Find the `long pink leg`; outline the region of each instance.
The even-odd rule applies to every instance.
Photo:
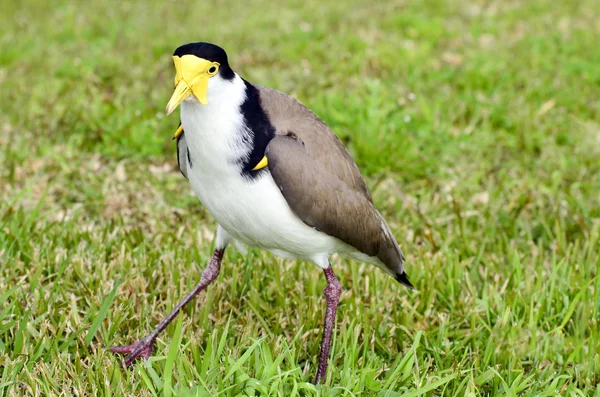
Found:
[[[341,285],[330,267],[324,270],[327,281],[327,285],[324,291],[324,294],[326,298],[326,310],[322,340],[317,375],[316,373],[315,384],[317,384],[323,381],[325,377],[328,365],[328,360],[330,352],[331,338],[341,291]]]
[[[194,298],[218,277],[224,252],[224,249],[216,249],[207,267],[202,274],[200,282],[195,286],[193,290],[189,293],[179,302],[168,316],[162,320],[154,330],[146,337],[133,344],[124,346],[114,346],[109,349],[111,352],[125,354],[129,354],[124,361],[124,365],[128,367],[137,359],[141,357],[147,359],[152,355],[154,348],[154,344],[157,337],[175,318],[182,309]]]

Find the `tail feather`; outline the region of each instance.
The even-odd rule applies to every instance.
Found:
[[[397,273],[395,279],[400,283],[411,289],[415,289],[415,288],[411,283],[405,271],[401,273]]]

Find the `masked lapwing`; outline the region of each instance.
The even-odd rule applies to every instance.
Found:
[[[334,253],[356,260],[371,263],[392,276],[399,282],[412,288],[403,266],[403,255],[386,222],[375,207],[370,193],[356,165],[343,144],[327,125],[309,109],[291,97],[276,90],[249,83],[231,69],[225,50],[215,45],[201,42],[183,45],[174,51],[173,60],[176,72],[175,89],[166,107],[167,116],[180,106],[180,125],[176,132],[178,161],[181,172],[188,179],[195,194],[218,223],[214,253],[198,284],[147,337],[131,345],[111,348],[113,352],[129,354],[123,363],[128,366],[140,357],[147,358],[152,354],[156,337],[195,296],[218,277],[225,248],[233,241],[246,246],[263,248],[279,256],[313,262],[324,271],[327,283],[325,290],[326,310],[321,347],[315,383],[321,382],[326,374],[333,327],[342,288],[330,265],[329,258]]]

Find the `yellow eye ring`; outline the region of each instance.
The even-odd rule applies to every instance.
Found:
[[[207,75],[211,77],[217,74],[219,69],[220,64],[216,62],[214,62],[207,68],[206,73]]]

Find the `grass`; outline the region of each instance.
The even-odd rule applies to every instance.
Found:
[[[295,1],[279,6],[266,1],[172,2],[58,3],[29,0],[2,5],[0,45],[0,395],[276,396],[498,396],[537,395],[600,396],[600,276],[600,46],[600,6],[593,0],[575,2],[529,1]],[[215,224],[176,169],[174,145],[170,138],[179,121],[161,115],[172,89],[171,53],[179,44],[200,40],[212,41],[227,48],[233,68],[249,80],[291,93],[317,112],[347,144],[372,189],[375,202],[388,221],[407,257],[407,271],[419,292],[407,291],[377,269],[336,259],[333,267],[343,286],[327,386],[313,386],[324,307],[324,277],[314,264],[286,261],[255,250],[245,257],[229,248],[219,280],[159,338],[156,357],[125,372],[104,346],[133,342],[150,331],[198,279],[211,253]]]

